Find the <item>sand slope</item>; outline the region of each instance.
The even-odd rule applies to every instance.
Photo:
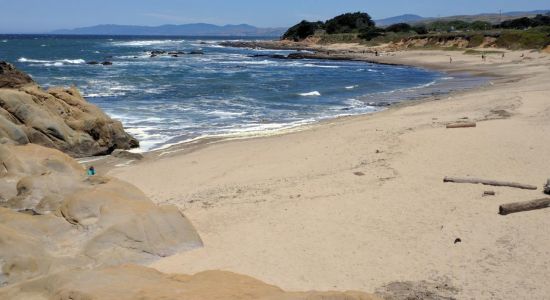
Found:
[[[175,152],[132,166],[113,170],[110,174],[135,184],[157,203],[172,203],[182,209],[195,225],[205,244],[203,248],[165,258],[151,265],[161,271],[173,273],[194,273],[206,270],[226,270],[246,274],[289,290],[354,290],[373,291],[394,281],[424,281],[442,283],[445,288],[441,293],[462,299],[544,299],[550,292],[547,282],[550,273],[550,209],[506,216],[498,216],[498,206],[503,203],[542,198],[542,192],[459,184],[443,183],[443,176],[469,176],[522,182],[541,186],[550,175],[550,84],[550,60],[547,54],[508,52],[503,60],[500,55],[490,55],[488,60],[454,51],[410,51],[374,58],[386,62],[411,64],[456,72],[461,71],[497,75],[487,87],[416,105],[397,107],[375,115],[345,118],[321,124],[305,130],[279,136],[217,143],[194,151]],[[463,119],[478,121],[478,128],[445,130],[445,124]],[[496,197],[481,197],[484,190],[496,190]],[[453,64],[449,64],[449,55],[453,55]]]

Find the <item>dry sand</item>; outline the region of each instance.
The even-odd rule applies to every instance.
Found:
[[[441,295],[448,294],[460,299],[544,299],[550,294],[550,209],[503,216],[498,215],[498,206],[504,203],[543,198],[541,187],[550,175],[550,58],[548,54],[531,52],[508,52],[503,60],[500,55],[490,55],[486,63],[480,57],[455,51],[407,51],[393,53],[376,58],[366,53],[368,59],[434,68],[451,72],[462,71],[495,76],[488,86],[465,92],[444,96],[439,101],[421,101],[411,105],[401,105],[376,114],[344,118],[316,125],[301,131],[268,137],[220,142],[192,151],[175,152],[130,166],[113,169],[110,174],[135,184],[157,203],[176,204],[195,225],[205,244],[204,248],[165,258],[150,265],[163,272],[191,274],[207,270],[224,270],[249,275],[287,290],[356,290],[372,292],[389,283],[399,281],[442,283]],[[464,184],[443,183],[444,176],[467,176],[523,182],[540,186],[538,191]],[[465,118],[478,122],[477,128],[445,129],[445,124]],[[481,197],[485,190],[496,190],[495,197]],[[449,55],[453,56],[453,64],[449,64]]]

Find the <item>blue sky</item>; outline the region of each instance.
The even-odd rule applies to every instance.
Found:
[[[303,19],[314,20],[324,20],[344,12],[359,11],[366,11],[375,19],[410,13],[426,16],[441,16],[461,14],[472,14],[486,12],[510,11],[544,9],[550,9],[550,0],[457,0],[453,1],[441,0],[385,0],[381,1],[357,0],[279,0],[273,1],[251,0],[0,0],[2,15],[0,19],[0,33],[11,33],[46,32],[52,30],[106,24],[152,25],[175,24],[202,22],[221,25],[246,23],[262,27],[282,27],[292,25]]]

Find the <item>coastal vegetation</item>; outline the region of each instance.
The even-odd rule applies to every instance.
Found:
[[[531,18],[525,17],[509,20],[498,23],[492,23],[481,20],[477,20],[470,22],[462,20],[437,20],[425,23],[399,23],[384,27],[378,27],[368,13],[360,12],[342,14],[326,21],[309,22],[305,20],[292,27],[281,38],[285,40],[302,41],[313,37],[318,43],[344,43],[355,42],[375,45],[386,43],[397,43],[405,41],[427,40],[426,44],[441,44],[451,40],[463,40],[462,46],[469,47],[492,46],[511,49],[541,49],[550,46],[550,14],[536,16]]]

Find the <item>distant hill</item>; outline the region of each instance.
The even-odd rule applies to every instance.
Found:
[[[524,17],[533,17],[539,14],[547,14],[550,10],[536,10],[534,11],[527,11],[523,12],[519,11],[513,12],[503,12],[502,14],[496,13],[488,13],[472,15],[460,15],[441,17],[436,18],[434,17],[423,17],[416,15],[408,14],[377,20],[375,21],[377,25],[383,27],[398,23],[407,23],[411,24],[426,23],[437,21],[445,21],[458,20],[470,22],[477,21],[485,21],[496,24],[507,20]]]
[[[377,20],[375,20],[376,25],[382,27],[391,25],[399,23],[414,23],[422,21],[426,19],[428,19],[421,16],[412,14],[406,14],[398,16]]]
[[[193,23],[195,24],[173,25],[151,26],[117,25],[110,24],[79,28],[58,30],[51,32],[52,34],[75,35],[140,35],[144,36],[149,35],[172,36],[245,36],[250,37],[254,36],[281,37],[287,28],[259,28],[246,24],[221,26],[203,23]]]

